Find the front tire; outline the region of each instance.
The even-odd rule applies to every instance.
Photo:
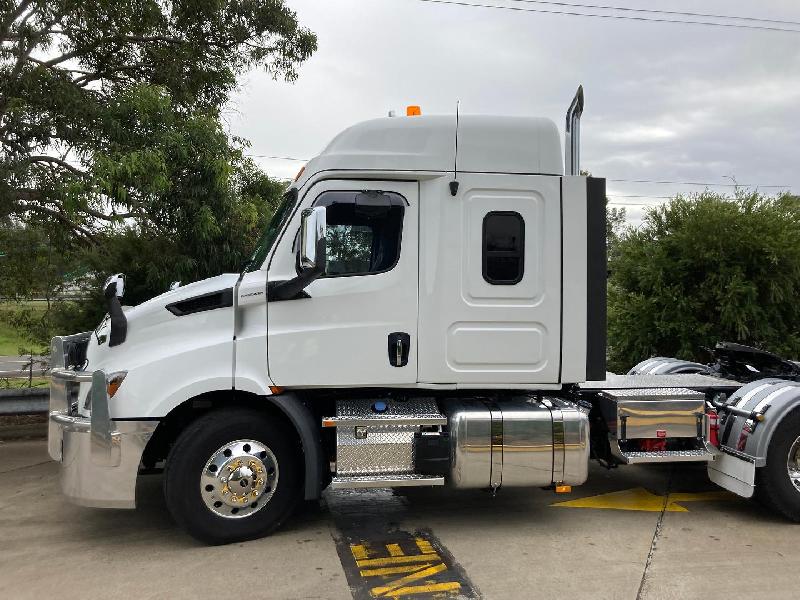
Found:
[[[302,478],[297,441],[276,423],[259,412],[243,409],[215,410],[199,418],[183,431],[172,448],[167,459],[164,480],[164,493],[167,506],[174,520],[193,537],[207,544],[224,544],[263,537],[277,528],[285,521],[302,497]]]
[[[778,426],[771,439],[767,454],[767,465],[759,470],[756,488],[756,496],[763,504],[793,521],[800,522],[800,411],[796,410],[786,416]]]

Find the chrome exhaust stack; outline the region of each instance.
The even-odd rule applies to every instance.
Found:
[[[565,175],[580,175],[580,121],[584,106],[584,97],[582,85],[579,86],[566,114],[565,141]]]

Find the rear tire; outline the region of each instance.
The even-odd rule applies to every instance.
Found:
[[[193,537],[207,544],[225,544],[263,537],[277,528],[285,521],[302,497],[302,470],[297,440],[262,413],[244,409],[214,410],[197,419],[183,431],[172,448],[167,459],[164,478],[164,493],[167,506],[174,520]]]
[[[796,522],[800,522],[800,411],[795,410],[787,415],[778,426],[771,439],[767,454],[767,465],[757,471],[756,492],[757,499],[769,508]]]

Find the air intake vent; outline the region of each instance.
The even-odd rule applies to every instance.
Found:
[[[167,305],[166,307],[168,311],[177,316],[183,316],[195,313],[233,306],[233,291],[231,287],[227,289],[200,295]]]

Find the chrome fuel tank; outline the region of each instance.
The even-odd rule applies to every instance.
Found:
[[[589,452],[588,416],[570,403],[557,398],[536,398],[520,396],[495,400],[481,399],[461,399],[448,402],[446,406],[450,435],[451,452],[449,482],[456,488],[540,487],[558,483],[574,485],[582,484],[587,477]]]

